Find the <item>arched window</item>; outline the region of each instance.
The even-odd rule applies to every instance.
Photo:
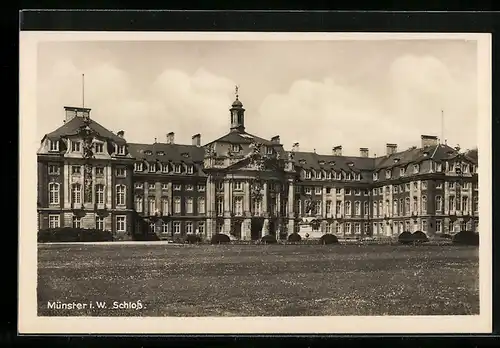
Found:
[[[60,197],[59,185],[58,183],[49,183],[49,204],[59,204],[59,195]]]
[[[398,215],[398,201],[396,198],[393,202],[393,215],[396,215],[394,216]]]
[[[117,185],[116,188],[116,205],[125,205],[126,203],[126,189],[125,185]]]
[[[405,213],[408,215],[410,212],[410,199],[411,198],[407,197],[405,199]],[[408,229],[407,230],[408,232]]]
[[[82,203],[81,202],[81,184],[77,183],[76,183],[72,185],[72,202],[78,204]]]
[[[422,196],[422,204],[421,202],[422,209],[422,213],[426,213],[427,211],[427,196],[423,195],[425,196]]]
[[[352,215],[351,214],[351,203],[350,201],[346,201],[345,204],[345,214],[348,216]]]
[[[361,215],[361,205],[359,201],[356,201],[355,204],[355,215]]]
[[[100,184],[99,184],[95,186],[96,198],[96,203],[99,204],[104,204],[104,185]]]
[[[143,197],[141,196],[136,196],[135,199],[135,210],[138,212],[142,212],[143,208]]]
[[[364,215],[369,215],[369,206],[368,202],[365,201],[364,204]]]
[[[156,211],[156,201],[155,197],[149,197],[148,202],[148,206],[149,214],[151,215],[155,213]]]

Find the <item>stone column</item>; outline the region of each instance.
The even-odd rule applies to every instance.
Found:
[[[225,234],[230,235],[231,227],[231,213],[232,209],[231,202],[230,190],[231,188],[229,179],[224,180],[224,232]]]
[[[420,216],[422,215],[422,192],[421,188],[422,186],[422,182],[423,181],[419,180],[417,182],[417,193],[416,191],[417,199],[417,215]],[[421,223],[419,228],[420,230],[421,228]]]
[[[263,237],[268,234],[269,234],[269,220],[270,219],[266,218],[264,220],[263,229],[262,227],[262,232],[261,236]]]
[[[280,239],[280,234],[283,227],[282,221],[281,206],[281,190],[277,192],[276,193],[276,197],[275,201],[276,209],[276,216],[280,218],[275,220],[276,222],[277,220],[275,228],[277,241],[278,240]]]
[[[69,209],[71,205],[71,184],[70,186],[71,181],[71,177],[70,168],[69,164],[65,163],[63,169],[64,186],[63,191],[64,196],[59,198],[63,200],[65,209]],[[62,222],[61,225],[63,225]]]
[[[289,181],[288,202],[288,224],[287,229],[288,227],[287,235],[289,235],[295,232],[295,204],[294,200],[295,196],[295,191],[294,184],[292,180]]]
[[[327,218],[326,209],[326,188],[327,187],[323,186],[322,191],[322,198],[321,215],[323,219],[325,219]]]
[[[265,181],[263,185],[262,207],[264,217],[268,217],[269,216],[268,201],[268,183]]]
[[[443,205],[442,209],[443,215],[449,215],[449,192],[448,183],[449,182],[445,181],[443,183],[443,195],[442,199]]]

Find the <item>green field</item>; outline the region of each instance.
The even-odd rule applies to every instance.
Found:
[[[40,245],[38,249],[38,315],[153,316],[311,316],[334,315],[462,315],[479,313],[478,247],[453,246],[351,245],[178,245]],[[94,308],[57,310],[47,308],[48,301],[56,301],[94,304]],[[138,300],[146,307],[139,309],[111,309],[113,301],[134,302]],[[96,309],[94,301],[106,302],[107,309]]]

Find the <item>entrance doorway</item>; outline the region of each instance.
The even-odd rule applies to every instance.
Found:
[[[256,240],[260,239],[263,226],[264,222],[264,218],[252,218],[251,221],[251,240]]]
[[[276,230],[277,224],[275,220],[269,220],[269,234],[273,236],[276,236]]]
[[[231,230],[230,234],[236,238],[239,239],[241,239],[241,237],[242,223],[241,219],[234,219],[231,223]]]

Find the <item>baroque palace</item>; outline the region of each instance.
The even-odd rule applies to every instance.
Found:
[[[152,233],[160,239],[171,239],[194,232],[208,238],[217,233],[229,234],[233,239],[258,239],[269,233],[281,239],[307,225],[317,235],[332,233],[341,238],[368,236],[395,236],[404,231],[423,231],[429,235],[445,233],[452,234],[462,230],[478,230],[478,197],[477,150],[462,152],[438,141],[437,136],[421,135],[421,145],[400,151],[395,144],[387,144],[387,152],[384,156],[370,157],[368,148],[360,148],[359,156],[343,156],[341,146],[334,147],[331,154],[320,155],[314,152],[301,152],[297,143],[287,152],[277,136],[267,140],[245,132],[245,110],[237,95],[230,109],[230,129],[227,134],[202,146],[200,133],[192,136],[192,144],[175,144],[175,133],[168,133],[165,141],[143,144],[126,142],[123,131],[112,133],[91,118],[89,108],[65,107],[65,124],[43,137],[38,153],[38,228],[77,227],[110,230],[118,240],[141,239]]]

